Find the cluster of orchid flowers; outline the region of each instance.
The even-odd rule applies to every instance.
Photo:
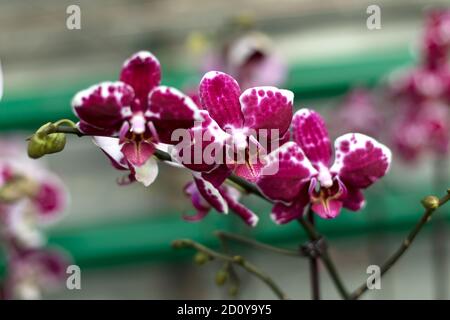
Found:
[[[70,258],[67,253],[58,248],[48,246],[46,236],[43,228],[59,220],[67,204],[67,192],[59,178],[35,162],[28,159],[22,150],[24,145],[12,139],[8,141],[0,141],[0,243],[6,257],[5,276],[0,282],[0,299],[39,299],[45,291],[57,288],[65,278],[66,268],[69,264]],[[3,95],[3,76],[0,64],[0,101]]]
[[[155,156],[160,149],[171,153],[172,164],[186,168],[192,173],[193,181],[186,185],[185,192],[191,199],[197,214],[185,218],[189,220],[200,220],[213,208],[222,213],[232,210],[250,226],[255,226],[259,217],[239,201],[240,190],[224,183],[233,174],[255,184],[266,197],[274,203],[271,217],[278,224],[286,223],[303,215],[307,206],[323,219],[335,218],[343,207],[357,212],[365,205],[363,190],[385,175],[389,168],[392,154],[389,149],[372,138],[360,133],[348,133],[336,139],[334,146],[334,162],[332,162],[333,151],[325,123],[318,113],[310,109],[300,109],[293,115],[293,104],[294,94],[290,91],[271,86],[250,87],[243,91],[237,81],[230,75],[217,71],[206,72],[199,85],[198,93],[188,96],[174,88],[161,85],[161,69],[158,59],[149,52],[141,51],[126,60],[121,71],[119,81],[100,83],[78,93],[72,103],[74,112],[79,119],[77,127],[84,134],[94,136],[94,141],[110,159],[114,167],[127,173],[120,183],[138,181],[147,186],[154,182],[158,172]]]
[[[0,297],[4,299],[39,299],[45,291],[57,288],[65,278],[67,267],[70,261],[69,256],[59,248],[48,246],[44,228],[49,225],[59,220],[67,202],[67,194],[63,185],[57,177],[36,163],[27,158],[22,151],[22,144],[13,141],[9,142],[2,142],[0,144],[0,235],[2,247],[7,259],[5,278],[1,281],[0,292]]]
[[[391,86],[391,93],[397,106],[397,116],[394,121],[393,128],[394,145],[404,159],[414,161],[425,151],[429,150],[440,156],[446,156],[450,150],[450,69],[447,59],[450,48],[450,10],[437,10],[430,12],[425,25],[424,35],[422,41],[422,55],[421,64],[408,72],[400,78],[395,78]]]

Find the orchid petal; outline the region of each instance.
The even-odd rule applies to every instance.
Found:
[[[156,160],[152,157],[150,157],[143,165],[139,166],[134,166],[135,176],[136,181],[140,182],[146,187],[150,186],[155,180],[158,174],[158,165]]]
[[[211,183],[205,180],[200,178],[194,177],[195,182],[198,190],[204,199],[214,208],[219,212],[224,213],[228,213],[228,204],[223,198],[218,189],[214,187]]]
[[[262,170],[260,178],[257,183],[261,191],[270,199],[282,201],[290,203],[295,200],[302,188],[307,185],[311,178],[317,174],[317,172],[309,161],[300,147],[294,142],[288,142],[268,155],[267,159],[267,163]]]
[[[259,220],[259,217],[252,211],[243,205],[238,201],[238,198],[235,193],[239,193],[239,191],[234,188],[230,187],[225,187],[221,189],[221,194],[227,203],[230,209],[235,213],[248,225],[252,227],[255,227]]]
[[[308,202],[308,199],[300,199],[300,201],[296,201],[291,205],[286,205],[282,203],[276,203],[272,209],[271,218],[276,224],[285,224],[302,216],[304,213],[305,208]]]
[[[126,143],[120,148],[125,157],[127,161],[131,164],[136,167],[142,166],[153,154],[155,150],[155,146],[151,143],[144,141],[131,141]]]
[[[362,209],[365,205],[366,201],[364,195],[360,189],[353,189],[347,188],[347,194],[345,198],[343,200],[343,207],[353,211],[358,211]]]
[[[389,169],[391,161],[391,151],[385,146],[374,139],[365,135],[356,133],[349,133],[337,138],[335,142],[335,162],[330,170],[331,172],[336,174],[347,187],[360,188],[366,188],[386,174]]]
[[[331,155],[332,151],[328,133],[324,121],[320,115],[314,111],[309,109],[300,109],[294,114],[292,123],[293,129],[293,139],[302,149],[313,165],[319,168],[322,167],[328,167],[330,164]]]
[[[152,53],[145,51],[140,51],[126,60],[122,68],[120,76],[120,80],[129,85],[133,88],[137,99],[139,100],[140,106],[140,110],[142,111],[146,110],[148,95],[154,88],[160,84],[161,76],[161,69],[159,61]]]
[[[58,215],[60,213],[65,209],[67,202],[67,193],[62,183],[54,178],[52,179],[48,179],[40,184],[38,188],[37,194],[33,198],[33,202],[35,207],[37,208],[41,218],[45,221],[49,221],[55,219]]]
[[[340,212],[343,205],[342,201],[337,199],[324,199],[323,201],[317,202],[312,204],[311,209],[322,218],[325,219],[332,219],[338,216]]]
[[[124,155],[121,150],[121,146],[118,138],[106,137],[101,137],[97,136],[93,137],[93,141],[107,156],[110,160],[112,165],[119,170],[127,170],[127,165],[125,164],[125,160]]]
[[[266,135],[271,141],[271,130],[278,130],[278,139],[280,139],[288,130],[291,123],[293,113],[292,109],[293,105],[294,94],[288,90],[282,90],[275,87],[265,86],[267,87],[256,87],[245,90],[240,97],[240,101],[242,108],[242,112],[244,116],[244,125],[249,128],[256,130],[259,135],[262,129],[267,129],[267,134]]]
[[[186,95],[174,88],[162,86],[158,86],[152,91],[149,97],[149,114],[155,126],[158,133],[159,140],[164,143],[173,144],[172,137],[173,131],[177,129],[188,129],[194,126],[194,121],[200,121],[203,119],[197,105]]]
[[[103,131],[108,132],[113,132],[119,130],[123,120],[122,109],[130,104],[134,96],[133,88],[121,82],[104,82],[97,85],[95,85],[76,94],[72,101],[73,111],[83,124],[78,128],[83,132],[89,134],[97,134]]]
[[[233,128],[241,128],[244,121],[239,101],[240,91],[238,83],[230,76],[224,73],[216,71],[213,71],[206,73],[201,81],[199,91],[203,107],[207,110],[211,116],[219,125],[222,129]]]
[[[203,198],[199,192],[195,182],[190,182],[185,186],[184,191],[191,199],[192,205],[196,209],[197,213],[194,215],[183,215],[183,219],[189,221],[198,221],[204,218],[209,212],[211,208],[210,204]]]

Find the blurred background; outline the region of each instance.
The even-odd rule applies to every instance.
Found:
[[[361,86],[370,89],[376,106],[384,114],[396,113],[394,106],[386,105],[384,88],[392,72],[417,65],[420,61],[420,45],[427,8],[450,6],[450,1],[410,0],[383,1],[345,0],[230,0],[226,1],[178,0],[14,1],[0,0],[0,55],[4,76],[4,97],[0,104],[0,139],[25,138],[46,122],[67,118],[75,120],[70,105],[71,98],[80,90],[100,81],[117,79],[123,61],[138,50],[150,50],[160,59],[163,69],[163,83],[187,90],[194,87],[200,81],[208,52],[220,47],[233,34],[251,28],[268,35],[272,48],[287,67],[287,76],[283,87],[295,92],[295,108],[308,107],[322,111],[329,123],[332,139],[346,132],[345,123],[337,121],[337,111],[351,88]],[[307,239],[297,224],[277,226],[269,220],[270,207],[251,195],[243,201],[260,215],[260,225],[251,230],[235,217],[212,213],[200,223],[188,223],[181,219],[182,214],[194,211],[181,189],[191,176],[178,169],[161,165],[157,182],[146,189],[139,183],[123,187],[114,183],[121,173],[113,169],[104,155],[86,138],[71,136],[64,152],[38,160],[62,178],[70,193],[70,204],[62,221],[48,229],[50,243],[65,249],[82,269],[82,290],[60,289],[44,297],[59,299],[208,299],[230,298],[225,290],[214,285],[214,274],[221,266],[215,262],[199,267],[192,262],[193,252],[171,250],[170,241],[179,238],[192,238],[213,247],[219,247],[211,232],[218,229],[234,231],[275,245],[296,248]],[[448,176],[450,169],[448,162],[437,167],[436,154],[426,153],[413,163],[402,161],[395,152],[391,174],[367,192],[368,204],[360,213],[344,212],[335,220],[318,221],[318,229],[330,239],[332,253],[349,290],[365,282],[367,265],[381,263],[399,244],[421,215],[420,199],[427,194],[443,194],[447,186],[435,178]],[[366,299],[418,299],[449,298],[450,281],[445,275],[436,280],[436,249],[431,237],[433,226],[426,228],[412,248],[382,281],[382,290],[367,292]],[[236,247],[235,251],[266,270],[293,299],[309,299],[309,272],[307,259],[285,258]],[[273,293],[250,275],[241,272],[242,286],[238,298],[273,299]],[[439,222],[443,228],[438,263],[446,270],[450,264],[449,240],[446,236],[449,210],[444,207]],[[67,7],[73,3],[81,7],[81,30],[67,30]],[[381,30],[369,30],[366,25],[368,5],[377,4],[381,9]],[[322,283],[323,297],[333,299],[339,297],[324,269]],[[390,145],[384,121],[377,131],[382,142]]]

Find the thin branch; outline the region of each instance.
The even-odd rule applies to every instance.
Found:
[[[322,250],[320,250],[320,256],[337,289],[341,296],[345,299],[349,299],[350,295],[345,287],[341,278],[340,277],[336,267],[329,254],[327,247],[327,243],[324,242]],[[298,220],[305,230],[308,236],[311,241],[325,241],[324,239],[315,229],[308,221],[302,217],[298,219]]]
[[[223,231],[215,231],[214,233],[218,238],[223,240],[227,239],[243,244],[263,250],[283,255],[301,257],[306,256],[299,251],[281,248],[269,245],[240,235]]]
[[[213,250],[205,246],[190,239],[181,239],[173,241],[172,245],[175,248],[192,248],[196,250],[205,254],[211,258],[221,260],[225,262],[228,262],[241,267],[251,274],[258,278],[268,286],[278,298],[283,300],[287,299],[287,296],[273,280],[270,276],[266,274],[261,271],[254,265],[249,262],[240,256],[229,256]]]
[[[433,213],[440,207],[450,200],[450,190],[449,188],[447,195],[439,199],[437,206],[433,207],[426,207],[425,211],[420,220],[411,231],[394,254],[388,258],[386,262],[382,265],[381,270],[381,276],[391,269],[394,264],[399,260],[411,245],[414,240],[425,224],[430,220]],[[368,290],[367,284],[365,282],[353,292],[350,297],[352,299],[357,299],[364,293]]]
[[[310,263],[311,285],[311,290],[312,300],[320,300],[320,282],[319,267],[318,260],[316,255],[311,255],[309,259]],[[309,205],[308,210],[307,217],[310,224],[314,227],[314,214],[310,206]]]

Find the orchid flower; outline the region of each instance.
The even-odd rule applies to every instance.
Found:
[[[271,216],[276,223],[282,224],[301,217],[304,213],[306,206],[311,205],[311,210],[321,217],[327,219],[335,218],[340,212],[343,207],[355,211],[361,210],[365,203],[363,190],[385,175],[390,166],[391,158],[391,153],[389,149],[372,138],[358,133],[348,133],[336,139],[335,144],[335,162],[331,165],[332,148],[325,123],[319,114],[309,109],[301,109],[295,113],[293,120],[293,142],[287,142],[269,155],[269,161],[263,169],[257,184],[264,195],[275,202]],[[278,168],[276,174],[271,173],[274,166]]]
[[[287,73],[287,68],[280,58],[274,51],[273,45],[268,36],[259,32],[250,32],[239,36],[226,43],[219,51],[208,55],[204,60],[205,62],[203,68],[205,72],[211,70],[219,70],[227,73],[231,75],[240,83],[241,87],[245,89],[262,85],[278,86],[284,83]]]
[[[65,280],[67,267],[70,263],[70,260],[66,254],[59,249],[36,249],[17,252],[12,252],[8,258],[9,264],[6,278],[4,282],[3,295],[4,299],[15,299],[32,300],[41,299],[44,292],[54,289],[58,286]]]
[[[21,161],[17,157],[8,161],[4,158],[0,159],[0,186],[4,185],[17,178],[21,178],[23,182],[20,187],[21,194],[16,201],[4,203],[0,203],[0,220],[4,235],[18,243],[18,245],[28,248],[36,248],[45,244],[45,238],[41,230],[41,227],[58,221],[67,204],[67,192],[61,181],[54,175],[28,161]]]
[[[421,65],[412,70],[405,76],[394,81],[391,88],[400,111],[394,122],[392,133],[394,145],[402,158],[408,161],[415,161],[423,151],[429,150],[441,155],[447,154],[450,150],[450,116],[448,108],[450,101],[450,69],[447,62],[447,58],[450,47],[450,10],[439,10],[431,12],[426,23],[423,45],[423,60]]]
[[[256,181],[263,163],[264,152],[270,150],[272,145],[285,138],[292,118],[293,95],[291,91],[279,89],[274,87],[256,87],[247,89],[242,93],[236,80],[229,75],[214,70],[206,74],[201,81],[199,90],[202,109],[208,111],[210,118],[206,120],[206,124],[202,124],[202,130],[209,132],[209,136],[214,137],[214,144],[223,144],[226,148],[224,164],[236,174],[250,181]],[[242,155],[242,161],[235,161],[236,154]]]
[[[72,104],[74,112],[80,120],[78,124],[80,131],[86,134],[110,137],[118,133],[119,137],[114,150],[112,150],[113,143],[106,139],[107,146],[100,144],[106,140],[99,139],[95,142],[107,153],[114,162],[114,167],[131,170],[130,181],[137,180],[147,186],[152,183],[157,174],[157,165],[152,156],[158,143],[172,143],[171,134],[177,128],[191,128],[196,120],[201,120],[198,110],[195,104],[190,98],[174,88],[160,85],[161,71],[159,61],[149,52],[142,51],[135,54],[125,61],[120,76],[120,81],[100,83],[78,93],[74,98]],[[112,158],[110,152],[114,155]]]
[[[393,143],[397,150],[404,160],[412,162],[418,159],[423,152],[428,150],[441,155],[446,155],[450,150],[450,111],[447,104],[437,102],[429,101],[416,106],[407,108],[395,121],[393,127]]]
[[[447,9],[443,10],[437,10],[431,11],[427,18],[423,44],[423,49],[424,63],[431,69],[437,69],[441,66],[446,63],[448,52],[450,48],[450,10]]]
[[[381,114],[374,104],[369,90],[362,88],[355,88],[346,96],[345,100],[337,112],[337,121],[334,122],[334,127],[345,128],[346,132],[355,132],[364,133],[375,137],[379,132],[382,122]]]
[[[193,206],[196,210],[196,214],[191,216],[185,215],[184,219],[188,221],[198,221],[204,218],[212,208],[218,209],[219,212],[228,213],[228,209],[230,209],[235,213],[248,225],[253,227],[257,224],[259,219],[257,215],[239,202],[239,198],[241,197],[241,192],[234,187],[223,185],[217,188],[217,189],[211,186],[205,186],[205,184],[210,184],[207,180],[195,178],[194,181],[188,183],[184,189],[186,195],[190,197]],[[206,200],[200,191],[205,189],[214,190]],[[211,198],[215,199],[211,202]]]

